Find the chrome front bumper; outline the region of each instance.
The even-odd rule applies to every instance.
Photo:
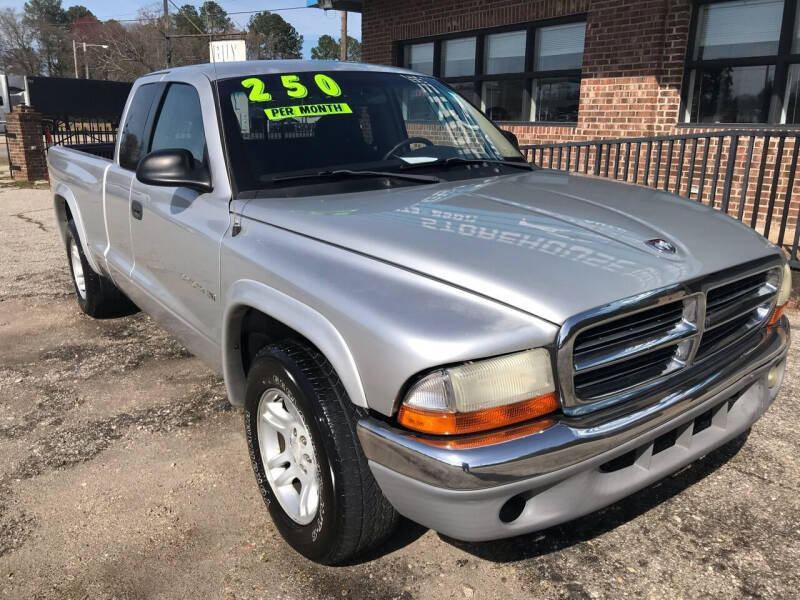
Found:
[[[597,416],[578,419],[564,418],[540,433],[489,446],[457,450],[442,449],[425,443],[421,438],[369,417],[358,422],[358,434],[372,471],[387,498],[405,516],[455,538],[469,540],[492,539],[532,531],[580,516],[609,504],[677,470],[743,432],[765,412],[776,396],[781,381],[771,388],[766,383],[768,370],[779,364],[782,374],[789,341],[789,322],[784,316],[771,330],[765,331],[758,345],[744,355],[733,358],[724,368],[715,372],[699,371],[688,375],[680,387],[660,398],[637,404],[637,410],[602,422]],[[508,523],[499,518],[500,508],[517,495],[524,499],[525,507],[517,518]],[[633,451],[637,453],[635,463],[610,473],[600,467]],[[664,452],[653,452],[653,441],[675,430],[676,443]],[[712,424],[698,434],[692,434],[694,420],[714,409]],[[716,409],[733,397],[737,400],[724,411]]]

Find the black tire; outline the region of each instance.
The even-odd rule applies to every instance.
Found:
[[[138,307],[132,302],[107,278],[96,273],[86,260],[77,230],[73,221],[69,220],[67,224],[65,243],[70,272],[78,304],[84,313],[94,318],[109,318],[120,317],[133,314],[139,311]],[[84,289],[80,289],[72,258],[73,244],[78,253],[83,275]]]
[[[244,419],[248,449],[259,488],[276,527],[289,545],[306,557],[322,564],[340,564],[378,545],[390,535],[396,525],[399,516],[380,490],[370,471],[356,434],[356,422],[367,412],[352,403],[332,367],[322,354],[306,344],[294,341],[286,341],[265,347],[257,354],[248,373]],[[274,388],[280,389],[293,400],[311,436],[319,472],[319,507],[312,521],[306,525],[300,525],[284,511],[267,480],[261,455],[258,437],[258,404],[264,392]]]

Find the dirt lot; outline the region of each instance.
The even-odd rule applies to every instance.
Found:
[[[82,315],[73,299],[65,259],[54,228],[47,190],[0,190],[0,598],[298,598],[592,598],[797,597],[800,582],[800,445],[796,341],[784,390],[772,410],[754,428],[748,440],[729,445],[669,479],[599,513],[541,533],[488,544],[460,544],[407,522],[385,548],[351,567],[322,568],[297,556],[281,542],[260,500],[248,462],[239,411],[229,408],[221,382],[145,316],[97,322]],[[797,327],[800,313],[790,314]]]

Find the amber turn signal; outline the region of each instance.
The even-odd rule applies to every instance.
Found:
[[[553,426],[557,422],[551,418],[545,418],[493,431],[460,437],[426,438],[419,440],[428,445],[449,450],[463,450],[496,444],[539,433]]]
[[[456,435],[496,429],[529,420],[554,412],[558,407],[558,400],[553,392],[527,400],[508,405],[468,412],[443,412],[426,410],[411,406],[403,405],[398,414],[398,424],[418,432],[439,435]]]
[[[774,309],[772,314],[768,323],[768,328],[774,326],[778,321],[784,313],[785,305],[781,305],[783,306],[778,306]]]

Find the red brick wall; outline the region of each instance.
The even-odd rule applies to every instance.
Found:
[[[41,115],[29,107],[17,106],[7,116],[7,126],[9,154],[10,163],[16,168],[11,172],[13,178],[31,181],[43,180],[47,178],[47,169],[44,144],[42,134],[42,122]]]
[[[362,59],[366,62],[390,65],[394,63],[394,43],[398,41],[455,32],[527,22],[562,16],[585,13],[589,10],[590,0],[410,0],[403,2],[392,0],[365,0],[362,15]]]
[[[362,17],[363,59],[368,62],[394,64],[396,42],[406,40],[578,14],[587,14],[587,28],[582,70],[580,106],[577,125],[572,127],[517,125],[510,127],[524,143],[542,143],[670,134],[690,131],[678,126],[681,88],[691,15],[691,0],[408,0],[402,3],[391,0],[365,0]]]
[[[527,126],[512,126],[522,143],[535,143],[649,135],[673,127],[677,119],[683,64],[691,11],[690,0],[490,0],[481,2],[474,0],[410,0],[402,3],[386,0],[365,0],[362,18],[363,57],[365,61],[389,64],[396,62],[395,45],[398,41],[578,14],[587,14],[587,25],[579,115],[577,127]]]

